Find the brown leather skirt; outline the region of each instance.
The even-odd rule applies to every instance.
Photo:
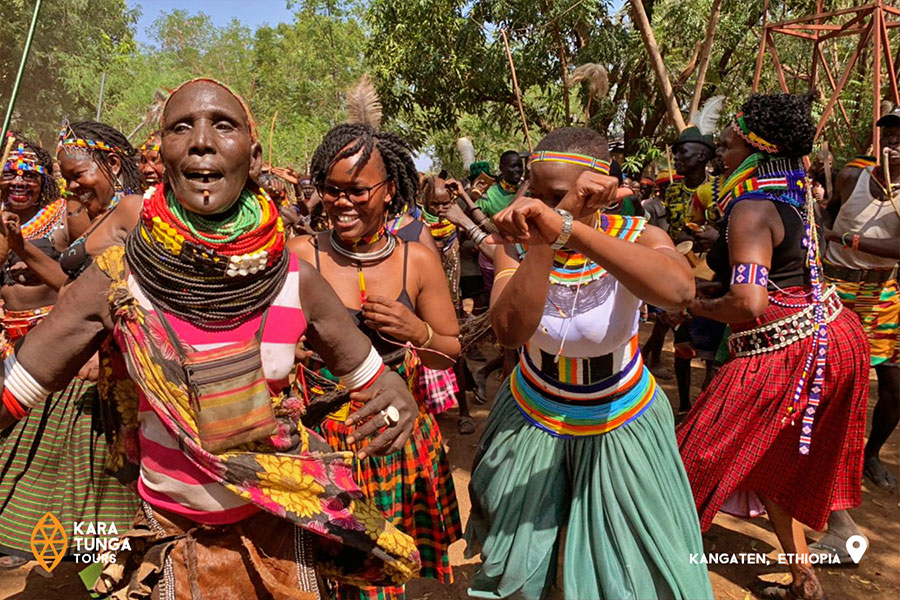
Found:
[[[120,551],[116,558],[117,562],[106,566],[94,589],[101,593],[111,593],[115,600],[243,600],[251,598],[279,600],[320,600],[323,588],[316,574],[312,535],[270,514],[261,512],[236,524],[220,526],[203,525],[171,513],[153,508],[144,501],[132,528],[121,536],[129,540],[131,551]]]

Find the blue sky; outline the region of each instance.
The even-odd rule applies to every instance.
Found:
[[[222,26],[236,18],[244,25],[253,29],[264,24],[274,25],[281,22],[293,22],[293,12],[287,9],[287,2],[283,0],[156,0],[126,0],[129,8],[140,7],[141,13],[137,26],[137,38],[139,42],[149,43],[151,38],[148,34],[148,30],[154,21],[164,12],[169,12],[175,9],[181,9],[193,14],[202,12],[210,16],[215,25]]]

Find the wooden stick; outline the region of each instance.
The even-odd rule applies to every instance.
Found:
[[[505,30],[500,30],[504,44],[510,67],[514,90],[523,126],[524,131],[529,149],[529,153],[533,152],[533,147],[526,119],[520,90],[518,85],[515,67],[508,40]]]
[[[823,149],[825,154],[824,159],[826,194],[826,198],[831,198],[833,186],[833,175],[832,171],[833,167],[833,156],[830,151],[829,145],[826,140],[823,144]]]
[[[752,93],[756,93],[758,90],[765,53],[766,52],[767,38],[766,33],[767,29],[767,20],[769,5],[769,0],[765,0],[762,19],[762,32],[759,51],[758,52],[752,89]]]
[[[35,32],[36,25],[43,0],[37,0],[35,5],[29,30],[26,39],[25,45],[16,77],[14,81],[13,87],[6,113],[0,131],[0,141],[4,138],[9,128],[10,122],[26,64]],[[5,157],[3,163],[5,166]]]
[[[278,110],[276,110],[273,116],[272,121],[270,127],[270,132],[268,158],[268,163],[271,167],[273,165],[272,161],[273,143],[275,125],[277,118],[278,114]]]
[[[698,73],[689,111],[688,114],[690,115],[699,108],[704,82],[710,59],[716,24],[718,23],[722,0],[713,0],[711,12],[706,31],[706,35],[702,49]]]
[[[2,170],[5,166],[7,161],[13,145],[15,141],[15,137],[13,135],[9,135],[7,139],[6,143],[2,152],[2,156],[0,156],[0,173]]]
[[[893,195],[893,189],[889,165],[889,155],[890,151],[889,148],[884,148],[882,155],[883,169],[888,193],[891,198]]]
[[[642,0],[631,0],[635,22],[640,32],[644,45],[650,56],[652,65],[671,120],[679,133],[684,130],[686,126],[669,79],[667,71],[653,33],[652,28],[646,13]]]

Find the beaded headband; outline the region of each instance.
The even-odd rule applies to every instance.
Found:
[[[769,154],[777,154],[781,151],[778,146],[769,142],[750,130],[745,121],[743,112],[740,112],[735,115],[732,125],[735,132],[751,146]]]
[[[26,150],[24,144],[19,144],[16,150],[11,152],[3,168],[3,171],[15,171],[20,176],[27,171],[41,174],[45,174],[45,167],[38,162],[36,153]]]
[[[601,174],[608,175],[610,170],[610,165],[609,161],[586,155],[581,154],[546,151],[532,153],[529,159],[529,163],[544,162],[556,162],[581,166],[600,172]]]
[[[116,146],[113,146],[99,140],[95,140],[79,137],[72,128],[68,119],[64,119],[59,132],[59,141],[57,150],[64,148],[73,148],[85,151],[96,150],[119,154],[123,156],[128,156],[126,152]]]
[[[138,150],[141,154],[152,152],[159,152],[160,148],[160,132],[157,130],[153,130],[146,139],[140,146]]]

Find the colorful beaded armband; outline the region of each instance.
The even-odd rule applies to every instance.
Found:
[[[742,263],[733,265],[731,281],[731,285],[744,284],[756,285],[762,287],[767,287],[769,271],[767,267],[753,263]]]

